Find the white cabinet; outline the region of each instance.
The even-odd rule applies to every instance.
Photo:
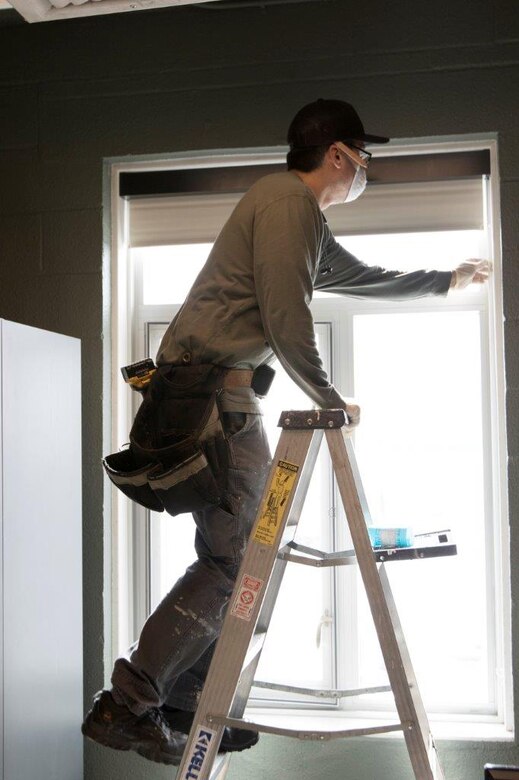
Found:
[[[4,759],[0,763],[0,780],[80,780],[83,776],[82,738],[79,730],[82,716],[82,603],[80,342],[76,339],[0,320],[0,520],[1,524],[0,593],[1,664],[0,733]]]

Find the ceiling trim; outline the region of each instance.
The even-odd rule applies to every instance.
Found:
[[[29,22],[53,21],[87,16],[153,9],[175,6],[198,4],[201,0],[74,0],[55,0],[56,5],[47,0],[11,0],[10,4],[0,0],[0,7],[12,7]],[[214,2],[217,0],[203,0],[203,2]],[[56,6],[62,3],[63,7]]]

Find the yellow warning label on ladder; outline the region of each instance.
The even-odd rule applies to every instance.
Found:
[[[277,464],[266,498],[262,506],[258,524],[253,537],[255,541],[272,546],[274,543],[281,519],[291,492],[294,486],[299,466],[280,460]]]

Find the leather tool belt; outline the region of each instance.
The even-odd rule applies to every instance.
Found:
[[[228,460],[227,442],[221,425],[218,404],[219,390],[241,387],[252,387],[258,394],[265,395],[275,373],[266,365],[256,370],[228,369],[213,365],[160,366],[152,377],[131,429],[129,448],[105,457],[103,463],[106,472],[113,483],[129,498],[147,508],[159,512],[166,511],[172,515],[201,510],[220,503],[223,485],[219,484],[220,475],[225,474]]]

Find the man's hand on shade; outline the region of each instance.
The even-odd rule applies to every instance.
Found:
[[[472,283],[482,283],[486,282],[492,269],[491,264],[488,260],[482,259],[477,259],[473,258],[465,261],[458,266],[452,273],[450,288],[460,290],[465,288]]]

